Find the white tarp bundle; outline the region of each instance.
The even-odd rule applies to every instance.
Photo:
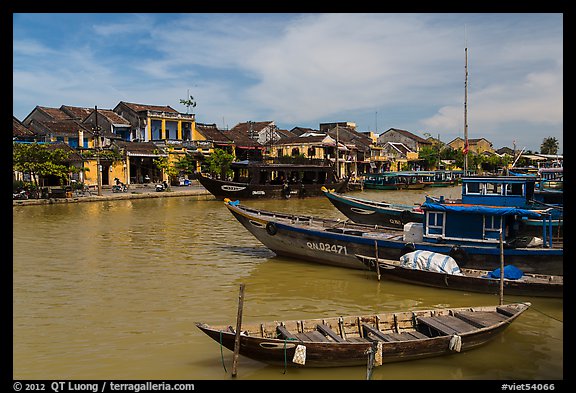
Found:
[[[422,250],[416,250],[416,251],[408,253],[400,257],[401,266],[406,268],[430,271],[450,274],[455,275],[463,275],[454,259],[448,255]]]

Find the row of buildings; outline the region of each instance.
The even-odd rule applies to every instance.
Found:
[[[431,138],[423,138],[408,131],[392,128],[378,135],[372,132],[358,132],[354,123],[347,122],[327,123],[320,124],[318,130],[300,127],[289,130],[281,130],[271,121],[248,122],[240,123],[228,130],[221,130],[214,124],[197,123],[194,114],[182,113],[169,106],[146,105],[121,101],[113,109],[87,108],[62,105],[58,108],[36,106],[24,120],[13,118],[13,139],[15,143],[48,143],[52,146],[69,149],[71,164],[83,169],[71,175],[74,180],[89,185],[96,185],[98,161],[100,165],[101,182],[104,186],[113,184],[116,177],[126,184],[137,184],[167,180],[167,175],[153,162],[160,157],[165,157],[170,165],[174,165],[185,156],[195,162],[196,170],[200,170],[201,164],[216,149],[223,149],[234,155],[237,160],[287,157],[303,157],[337,165],[338,173],[345,175],[400,170],[408,165],[417,166],[419,161],[418,153],[422,148],[440,142]],[[500,154],[511,153],[511,148],[496,153],[488,139],[468,139],[469,151],[476,153]],[[461,138],[457,138],[446,144],[454,149],[463,149],[465,141]],[[111,151],[114,155],[103,155],[101,151]]]

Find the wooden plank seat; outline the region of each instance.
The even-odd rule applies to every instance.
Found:
[[[324,336],[324,335],[317,331],[311,331],[309,332],[304,332],[298,333],[297,332],[296,337],[302,341],[316,342],[320,341],[321,342],[330,342],[330,340]]]
[[[298,340],[298,337],[290,332],[289,332],[285,326],[281,325],[278,325],[276,329],[280,336],[280,338],[294,340]]]
[[[491,312],[482,312],[464,311],[462,312],[456,312],[454,315],[470,324],[475,326],[479,328],[483,328],[498,323],[507,319],[506,316],[499,314]]]
[[[472,325],[461,319],[453,316],[445,315],[447,316],[419,317],[417,318],[418,322],[431,328],[434,329],[443,335],[451,335],[469,332],[477,329],[477,327]]]
[[[517,313],[515,312],[510,310],[510,308],[506,306],[499,306],[496,308],[498,312],[508,317],[511,317],[515,315]]]
[[[325,324],[317,324],[317,329],[323,334],[329,337],[333,340],[337,342],[344,342],[345,340],[328,326]]]
[[[386,334],[371,326],[365,323],[362,323],[362,327],[364,332],[364,336],[367,337],[369,333],[370,334],[377,338],[378,340],[386,342],[390,342],[399,341],[397,338],[389,334]]]

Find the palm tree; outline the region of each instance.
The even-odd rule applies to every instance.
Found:
[[[543,139],[540,149],[541,154],[553,154],[553,155],[557,154],[559,148],[559,144],[558,140],[554,137],[548,137]]]

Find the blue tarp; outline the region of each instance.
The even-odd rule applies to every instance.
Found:
[[[522,270],[521,270],[516,267],[512,265],[506,265],[504,268],[504,278],[509,279],[520,279],[523,275],[523,274]],[[500,268],[497,268],[488,274],[489,277],[499,279],[500,277]]]
[[[542,217],[541,211],[523,209],[512,207],[498,207],[478,205],[459,205],[441,204],[433,202],[427,198],[426,202],[420,207],[425,210],[439,211],[461,213],[480,214],[496,216],[519,215],[523,217],[534,218],[538,218]]]

